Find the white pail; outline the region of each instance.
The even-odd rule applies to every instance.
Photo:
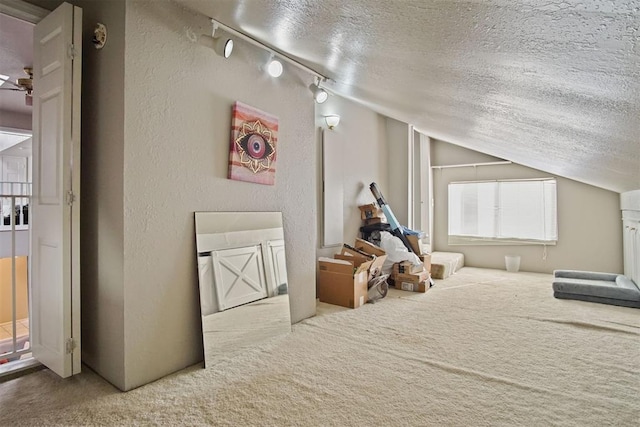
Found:
[[[506,255],[505,258],[506,270],[509,272],[518,272],[519,270],[521,257],[518,255]]]

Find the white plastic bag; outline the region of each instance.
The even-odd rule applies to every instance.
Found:
[[[408,261],[417,266],[421,265],[422,263],[419,257],[415,254],[409,251],[400,239],[388,232],[380,232],[380,247],[386,252],[387,257],[382,267],[382,274],[389,274],[392,272],[393,266],[396,263],[404,261]]]

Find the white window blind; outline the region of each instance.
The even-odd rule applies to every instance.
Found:
[[[557,240],[556,180],[552,178],[543,179],[489,181],[475,182],[453,182],[449,184],[449,244],[555,244]]]

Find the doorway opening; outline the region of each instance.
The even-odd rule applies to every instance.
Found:
[[[0,128],[0,303],[0,375],[31,366],[29,301],[28,294],[28,262],[30,253],[29,236],[29,209],[31,197],[31,131]]]
[[[29,291],[30,227],[29,207],[31,199],[32,163],[32,88],[30,71],[33,64],[33,30],[36,17],[21,19],[0,12],[0,376],[31,367],[38,363],[31,356]]]
[[[65,2],[51,12],[20,0],[14,0],[10,3],[0,2],[0,15],[4,20],[0,26],[0,69],[14,67],[1,82],[9,88],[0,92],[0,127],[31,130],[32,136],[31,162],[27,156],[25,171],[17,182],[17,177],[7,176],[5,182],[18,183],[9,191],[7,206],[10,231],[11,297],[10,349],[5,365],[16,362],[7,359],[32,353],[34,358],[63,378],[81,372],[79,237],[80,117],[82,34],[82,9]],[[26,247],[28,322],[19,323],[18,302],[19,290],[17,284],[19,265],[17,234],[24,231],[28,235]],[[15,28],[20,24],[27,26],[20,38],[16,39],[17,28],[10,29],[12,24]],[[13,74],[27,71],[28,79],[17,79]],[[13,93],[18,93],[22,101],[10,103]],[[17,44],[13,49],[3,48],[11,39]],[[28,327],[28,339],[19,338],[19,331],[25,332]],[[6,123],[7,120],[22,121],[22,125]],[[15,190],[16,186],[27,190]]]

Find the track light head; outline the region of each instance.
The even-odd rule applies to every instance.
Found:
[[[313,94],[315,102],[319,104],[323,103],[328,99],[328,95],[327,91],[320,87],[319,82],[317,83],[311,84],[309,87]]]
[[[224,36],[214,37],[207,35],[201,35],[200,38],[199,43],[212,49],[219,55],[225,58],[229,58],[233,50],[234,43],[232,39],[228,37]]]
[[[203,44],[213,49],[219,55],[226,59],[230,57],[233,51],[234,43],[232,39],[225,34],[220,35],[220,34],[216,36],[216,31],[219,27],[219,25],[216,21],[212,20],[212,31],[211,36],[202,35],[200,39],[201,44]]]
[[[283,66],[281,62],[274,58],[272,58],[269,62],[267,66],[267,71],[269,75],[275,78],[276,78],[282,75],[283,71]]]

